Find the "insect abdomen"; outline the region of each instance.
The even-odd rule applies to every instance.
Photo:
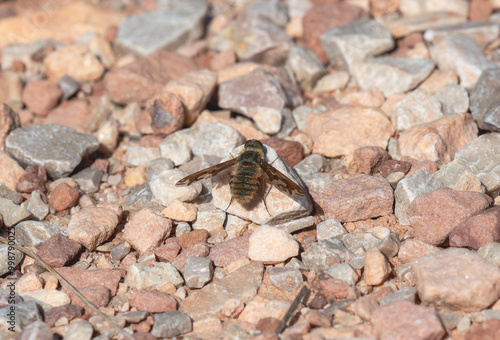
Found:
[[[259,165],[255,163],[240,163],[233,171],[230,176],[230,186],[231,192],[235,199],[241,203],[247,203],[253,198],[259,187],[259,179],[261,175],[261,170]]]

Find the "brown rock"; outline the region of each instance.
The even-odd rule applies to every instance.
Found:
[[[388,14],[392,13],[396,13],[399,9],[400,5],[400,1],[398,0],[370,0],[371,10],[372,8],[373,15],[375,18],[382,17]]]
[[[71,186],[66,183],[61,183],[53,190],[49,197],[49,205],[57,211],[62,211],[73,207],[77,204],[79,197],[79,193],[77,189]]]
[[[48,324],[51,328],[60,318],[65,317],[69,321],[82,316],[84,312],[84,308],[80,306],[69,304],[56,307],[50,309],[44,313],[44,322]]]
[[[174,53],[165,51],[160,51],[123,67],[115,69],[107,73],[104,79],[104,85],[105,91],[112,101],[121,104],[126,104],[134,102],[142,102],[150,98],[161,90],[164,85],[169,81],[177,78],[185,73],[198,69],[197,65],[189,59]]]
[[[166,240],[165,244],[159,247],[154,250],[154,254],[157,256],[160,261],[168,262],[172,262],[177,256],[178,255],[181,248],[179,244],[178,238],[172,237]]]
[[[33,191],[37,190],[42,192],[46,192],[45,184],[47,180],[47,174],[45,169],[43,166],[35,165],[31,165],[26,168],[24,173],[18,180],[16,184],[16,191],[23,193],[30,193]]]
[[[457,191],[448,188],[444,188],[425,195],[420,196],[411,202],[407,209],[407,213],[410,224],[416,231],[417,238],[432,245],[440,245],[446,240],[453,229],[469,217],[486,209],[491,203],[491,198],[484,194],[475,192]]]
[[[72,267],[62,267],[56,269],[57,272],[78,289],[99,285],[103,286],[109,289],[112,297],[117,294],[118,284],[121,280],[123,272],[122,270],[112,269],[95,269],[91,271],[81,269]]]
[[[174,311],[177,309],[177,301],[172,295],[157,291],[148,291],[140,290],[131,294],[129,298],[129,302],[131,307],[135,307],[139,310],[147,311],[151,313],[160,313]]]
[[[346,105],[366,106],[371,107],[381,107],[384,103],[385,98],[383,92],[373,87],[367,90],[351,92],[344,94],[339,98],[339,103]]]
[[[144,208],[133,216],[124,228],[124,239],[130,243],[139,253],[141,255],[158,247],[170,233],[172,228],[172,221],[158,215],[152,210],[148,208]]]
[[[381,164],[386,161],[390,159],[390,156],[386,150],[380,147],[368,146],[356,149],[353,153],[353,160],[356,165],[358,172],[365,174],[370,175],[377,172]]]
[[[331,325],[331,316],[326,312],[319,310],[315,310],[309,309],[304,316],[304,319],[308,322],[313,326],[320,327],[330,327]]]
[[[411,166],[410,170],[406,175],[406,177],[408,177],[419,171],[424,170],[432,174],[432,173],[436,172],[438,168],[436,162],[430,161],[421,161],[405,156],[404,156],[399,160],[402,162],[407,162],[411,164]]]
[[[274,149],[280,157],[289,167],[293,167],[301,161],[304,157],[303,150],[303,146],[299,142],[283,140],[284,139],[272,137],[274,138],[268,138],[261,140],[261,142],[268,145]],[[268,160],[271,162],[274,160]]]
[[[210,235],[208,231],[205,229],[197,229],[199,230],[194,230],[185,234],[182,235],[178,238],[179,244],[182,248],[186,248],[194,244],[201,243],[205,243]]]
[[[391,265],[385,257],[378,248],[373,248],[366,252],[365,257],[364,280],[367,285],[378,285],[384,282],[391,272]]]
[[[411,163],[406,162],[402,161],[390,160],[386,160],[388,161],[383,162],[379,168],[380,174],[384,177],[386,177],[395,172],[401,172],[405,174],[406,174],[410,171],[411,167]]]
[[[210,69],[214,70],[215,71],[219,71],[223,69],[228,66],[232,65],[236,63],[236,56],[235,51],[231,49],[227,49],[219,53],[213,57],[210,61]]]
[[[450,246],[457,247],[468,247],[476,250],[485,245],[491,242],[500,242],[500,206],[496,206],[472,216],[465,220],[452,231],[449,237],[450,242]]]
[[[343,280],[331,278],[327,278],[325,279],[320,279],[318,283],[316,283],[318,293],[324,296],[329,303],[348,299],[354,299],[359,298],[360,294],[356,287],[351,286]]]
[[[374,298],[370,296],[363,296],[355,301],[352,306],[352,308],[356,315],[357,315],[364,320],[369,321],[371,318],[374,312],[379,306],[378,301]]]
[[[477,21],[488,22],[491,14],[493,11],[492,1],[488,0],[471,0],[469,7],[469,16],[471,21]]]
[[[0,106],[0,148],[3,149],[5,148],[5,141],[9,133],[13,130],[21,126],[19,115],[10,107],[7,104],[3,103]]]
[[[361,8],[345,3],[319,3],[312,8],[303,18],[304,42],[308,48],[315,52],[323,63],[327,63],[327,57],[320,40],[321,35],[330,28],[342,26],[362,17],[366,17],[366,13]]]
[[[190,246],[182,251],[180,255],[177,256],[171,263],[182,273],[184,273],[184,269],[188,258],[193,256],[200,257],[206,257],[209,255],[210,249],[207,243],[198,243]]]
[[[16,190],[16,186],[17,182],[24,172],[23,168],[5,152],[0,152],[0,183],[2,183],[10,189],[12,190]]]
[[[22,94],[22,99],[25,104],[35,115],[44,116],[49,112],[49,110],[56,106],[60,99],[62,95],[62,93],[56,84],[48,80],[41,80],[37,81],[29,82],[25,87]]]
[[[473,324],[468,335],[467,334],[466,340],[494,340],[499,339],[500,335],[500,319],[495,319],[491,320],[487,320],[483,322],[477,322]]]
[[[327,219],[335,218],[342,222],[352,222],[392,214],[394,197],[392,188],[385,178],[378,178],[365,175],[359,175],[361,176],[336,181],[328,184],[320,193],[310,192],[315,202],[323,211],[322,218]]]
[[[106,207],[85,207],[78,212],[72,215],[71,219],[68,226],[68,237],[73,240],[85,246],[87,249],[92,250],[96,248],[101,243],[110,238],[119,222],[119,216],[115,210],[104,208]]]
[[[152,133],[169,134],[183,127],[185,117],[183,104],[179,98],[175,94],[165,91],[154,96],[148,100],[144,111],[138,111],[143,113],[135,117],[136,126],[137,130],[143,133]]]
[[[107,306],[111,297],[111,291],[104,286],[98,284],[98,285],[91,286],[83,288],[79,288],[80,293],[98,308]],[[83,307],[86,315],[95,315],[95,312],[77,296],[73,292],[68,290],[68,294],[71,298],[71,304]]]
[[[442,250],[441,248],[431,245],[416,239],[409,239],[402,242],[399,249],[398,256],[402,263],[406,263],[410,262],[414,259],[420,257],[425,256],[431,253]]]
[[[381,339],[403,339],[426,340],[439,340],[443,338],[446,332],[436,311],[431,307],[418,306],[408,301],[396,301],[380,307],[373,314],[371,321],[373,323],[377,336]]]
[[[73,128],[74,129],[79,132],[86,132],[85,127],[87,127],[93,116],[91,113],[91,109],[86,100],[76,99],[62,102],[57,108],[53,110],[39,122],[45,124],[58,124]]]
[[[77,243],[69,239],[68,237],[61,234],[56,234],[44,242],[40,248],[37,253],[42,259],[50,265],[54,267],[61,267],[72,261],[80,251],[82,247],[79,243]]]
[[[226,266],[235,261],[244,258],[248,257],[249,245],[249,235],[244,235],[226,241],[214,244],[211,248],[209,258],[213,261],[216,266],[221,267]]]

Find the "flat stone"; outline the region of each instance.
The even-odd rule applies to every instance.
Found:
[[[124,239],[130,243],[135,250],[141,255],[147,252],[152,251],[160,245],[170,233],[172,228],[172,221],[158,215],[148,208],[146,208],[133,215],[132,217],[125,225],[123,235]]]
[[[201,193],[202,187],[201,183],[196,182],[189,186],[185,187],[179,187],[175,186],[176,182],[188,175],[186,173],[180,170],[175,169],[173,170],[167,170],[153,176],[149,182],[150,189],[155,199],[159,201],[162,205],[166,207],[176,200],[185,201],[192,201]]]
[[[118,286],[122,278],[122,271],[114,269],[94,269],[90,271],[85,269],[81,269],[73,267],[61,267],[56,269],[57,272],[67,280],[76,288],[78,289],[91,287],[99,285],[103,286],[109,290],[112,296],[115,296],[118,290]]]
[[[171,263],[155,262],[152,267],[139,263],[134,264],[128,267],[125,279],[125,283],[130,287],[139,290],[143,289],[146,290],[161,290],[162,286],[168,283],[179,286],[185,282],[175,267]]]
[[[262,281],[264,266],[260,263],[251,263],[230,273],[221,279],[213,282],[188,297],[180,303],[179,309],[185,312],[194,320],[200,320],[209,317],[213,317],[222,310],[226,301],[230,299],[237,299],[244,303],[248,302],[255,296]]]
[[[420,300],[426,304],[431,304],[439,307],[444,306],[449,308],[470,311],[478,311],[491,305],[500,295],[500,270],[469,250],[457,248],[451,248],[416,259],[412,263],[412,271],[415,277],[416,286]]]
[[[472,216],[465,220],[452,231],[449,237],[451,247],[464,247],[471,248],[476,250],[483,246],[484,246],[491,242],[496,242],[500,241],[500,206],[495,206],[475,215]]]
[[[245,142],[245,138],[236,130],[228,125],[218,123],[204,122],[199,127],[199,132],[193,146],[192,151],[195,156],[212,155],[210,156],[226,157],[235,148]]]
[[[91,286],[79,289],[83,296],[89,300],[93,304],[98,308],[105,307],[108,305],[111,298],[111,291],[107,288],[103,286],[98,284],[98,285]],[[69,291],[68,293],[71,298],[71,304],[80,306],[84,307],[85,313],[87,315],[92,315],[96,313],[77,296],[73,292]]]
[[[416,298],[417,294],[416,288],[410,286],[406,286],[396,291],[385,296],[380,303],[380,305],[384,305],[397,301],[403,301],[405,300],[414,303],[416,302]]]
[[[224,267],[235,261],[246,258],[248,257],[249,245],[249,235],[243,235],[223,242],[217,243],[213,245],[210,251],[209,258],[213,261],[216,266],[220,267]]]
[[[466,21],[466,17],[454,13],[450,13],[432,8],[432,11],[401,18],[388,23],[388,26],[395,38],[400,38],[414,32],[424,31],[435,27],[447,25],[452,25],[462,23]]]
[[[453,35],[463,36],[468,38],[475,42],[480,48],[484,49],[489,44],[496,39],[496,38],[500,33],[500,28],[497,23],[489,22],[475,22],[472,21],[453,25],[447,25],[433,28],[425,31],[423,37],[428,43],[435,44],[447,37]]]
[[[302,274],[298,269],[294,268],[289,268],[269,267],[267,269],[267,273],[272,284],[282,291],[290,293],[302,287],[303,283],[303,279]]]
[[[31,217],[31,213],[25,208],[12,202],[11,200],[4,198],[0,198],[0,215],[2,215],[3,223],[6,227],[11,227],[22,221],[27,219]]]
[[[391,120],[393,123],[397,130],[405,130],[415,125],[423,123],[430,122],[443,116],[441,109],[441,104],[438,99],[419,89],[413,91],[394,105],[391,116]]]
[[[182,311],[171,311],[173,312],[158,313],[154,315],[154,323],[153,328],[151,332],[152,335],[159,338],[169,338],[176,337],[182,334],[192,331],[193,328],[192,321],[186,313]]]
[[[365,175],[359,175],[361,176],[336,181],[328,185],[319,193],[311,193],[315,201],[323,211],[322,218],[327,219],[335,218],[341,222],[352,222],[392,214],[394,198],[392,188],[388,182],[383,178],[378,178]]]
[[[266,263],[276,263],[283,262],[291,257],[297,256],[299,252],[299,245],[295,239],[290,234],[283,230],[275,227],[265,226],[260,226],[253,232],[249,239],[249,245],[248,256],[251,260]]]
[[[8,199],[16,204],[21,204],[24,199],[22,195],[19,193],[5,186],[4,184],[0,183],[0,197],[7,199]]]
[[[326,273],[335,279],[339,279],[344,281],[350,285],[354,286],[358,280],[359,276],[353,268],[349,264],[345,263],[337,263],[330,266],[325,269],[325,273]]]
[[[81,248],[80,244],[70,240],[68,237],[61,234],[56,234],[44,242],[38,251],[37,254],[50,265],[54,267],[61,267],[65,265],[75,258],[78,253],[80,252]]]
[[[208,10],[206,1],[202,0],[191,0],[187,2],[170,2],[169,8],[162,9],[161,6],[155,10],[140,14],[127,17],[122,20],[118,29],[116,37],[114,42],[117,48],[124,52],[132,53],[138,56],[146,56],[161,50],[174,50],[181,46],[195,41],[199,39],[203,33],[203,23]],[[163,35],[158,33],[163,31]]]
[[[460,80],[460,84],[466,88],[470,89],[474,87],[483,71],[489,68],[497,68],[498,66],[487,58],[479,47],[471,40],[465,37],[459,36],[450,36],[445,38],[430,48],[431,55],[441,71],[452,71],[456,73]]]
[[[95,137],[85,134],[78,133],[74,130],[60,125],[35,125],[24,128],[20,128],[11,132],[6,141],[6,146],[8,153],[23,166],[34,165],[42,165],[53,179],[63,177],[72,172],[85,156],[97,150],[99,143]],[[49,154],[46,150],[50,150]]]
[[[50,309],[44,313],[44,319],[47,324],[51,327],[55,325],[58,320],[65,317],[68,321],[72,321],[73,319],[78,318],[82,316],[84,311],[83,307],[69,304],[61,306],[55,307]]]
[[[177,307],[177,302],[173,296],[159,291],[150,291],[138,290],[130,295],[129,300],[131,307],[135,307],[140,311],[147,311],[150,313],[161,313],[175,311]]]
[[[331,265],[342,261],[346,261],[353,257],[353,255],[346,247],[341,240],[334,238],[330,239],[326,239],[319,242],[315,242],[305,251],[300,255],[305,266],[310,270],[323,271]]]
[[[500,69],[496,68],[491,68],[483,71],[476,84],[472,90],[470,96],[470,108],[473,118],[481,129],[492,131],[500,131],[500,114],[499,107],[496,101],[497,95],[500,90]]]

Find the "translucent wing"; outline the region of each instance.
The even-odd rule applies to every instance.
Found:
[[[195,182],[209,177],[214,176],[220,172],[229,168],[236,164],[237,160],[236,158],[229,160],[224,162],[202,170],[187,176],[183,178],[176,183],[176,186],[187,186]]]
[[[261,163],[261,167],[268,178],[270,183],[277,187],[281,191],[285,192],[291,196],[297,196],[304,197],[305,195],[304,191],[293,181],[285,175],[263,160]]]

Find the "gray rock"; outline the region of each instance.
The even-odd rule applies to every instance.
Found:
[[[156,159],[161,157],[160,150],[158,147],[149,147],[133,146],[129,146],[127,150],[127,159],[126,161],[127,165],[147,167],[150,162]]]
[[[414,278],[413,274],[411,270],[411,263],[406,263],[404,264],[394,268],[394,273],[396,278],[402,281],[410,284],[414,284]]]
[[[115,261],[119,261],[129,254],[131,250],[131,245],[125,242],[121,242],[123,243],[120,243],[112,249],[111,248],[110,254],[113,260]]]
[[[331,183],[337,180],[341,179],[330,173],[315,173],[317,174],[301,176],[301,178],[304,182],[310,192],[320,192],[327,186]]]
[[[451,312],[445,311],[443,312],[439,312],[439,316],[443,324],[448,331],[452,330],[456,327],[459,322],[461,318],[461,317],[458,313],[454,312]]]
[[[6,227],[11,227],[22,221],[27,219],[32,216],[30,212],[25,208],[12,202],[11,200],[0,197],[0,214],[3,218],[3,222]]]
[[[390,259],[398,254],[400,243],[399,237],[397,233],[391,233],[391,234],[383,238],[382,241],[378,247],[381,253],[385,255],[388,259]]]
[[[402,288],[385,296],[380,303],[380,305],[384,305],[395,301],[407,300],[413,303],[415,303],[417,294],[417,290],[413,287],[409,286],[406,286]]]
[[[312,154],[305,158],[296,165],[295,164],[294,169],[297,173],[301,177],[309,175],[313,175],[320,172],[326,168],[327,164],[326,158],[318,154]]]
[[[500,243],[496,242],[491,242],[478,249],[477,254],[490,263],[496,266],[500,266]]]
[[[278,228],[282,229],[291,234],[292,233],[308,228],[314,225],[314,218],[311,216],[307,216],[300,218],[296,219],[283,223],[282,223],[275,225]]]
[[[398,184],[395,191],[395,214],[400,224],[405,225],[410,225],[406,212],[409,205],[416,197],[427,194],[444,187],[443,183],[428,172],[423,170],[401,180]]]
[[[451,13],[446,10],[440,9],[436,9],[435,5],[431,5],[432,10],[412,15],[406,16],[399,18],[397,15],[395,20],[386,22],[393,35],[397,38],[401,38],[414,32],[419,32],[436,27],[447,25],[453,25],[465,22],[467,20],[466,16],[458,15],[454,13]]]
[[[301,273],[299,269],[293,268],[281,267],[267,267],[267,273],[272,284],[282,291],[290,293],[302,287],[304,281]]]
[[[218,96],[219,100],[218,105],[222,108],[237,112],[247,116],[251,118],[251,109],[259,106],[273,108],[281,111],[287,104],[287,97],[278,79],[273,76],[269,73],[261,69],[256,69],[250,73],[222,83],[219,86]]]
[[[154,175],[156,175],[166,170],[171,170],[174,168],[174,164],[172,160],[168,158],[158,158],[148,163],[148,166],[146,170],[146,177],[149,181],[153,176]]]
[[[101,169],[97,168],[86,168],[79,172],[72,177],[78,184],[83,191],[88,194],[97,192],[99,190],[99,186],[104,173]]]
[[[350,76],[348,72],[343,70],[339,70],[332,73],[327,74],[317,81],[316,85],[314,87],[313,92],[316,94],[320,94],[325,92],[329,92],[337,90],[341,90],[345,88],[349,82]]]
[[[154,315],[154,323],[153,328],[151,334],[156,337],[161,338],[169,338],[176,337],[180,335],[191,331],[193,327],[192,321],[186,313],[182,311],[171,311],[173,312],[158,313]]]
[[[245,142],[245,138],[236,130],[231,126],[219,123],[205,122],[199,125],[199,133],[194,143],[192,150],[193,154],[197,156],[209,155],[221,157],[226,157],[235,148]]]
[[[39,220],[43,220],[49,213],[50,210],[49,207],[42,199],[41,193],[37,190],[36,190],[31,193],[31,195],[26,202],[26,206],[25,206],[28,211]]]
[[[246,8],[245,12],[252,16],[260,16],[264,17],[268,19],[278,26],[284,28],[289,20],[288,13],[288,9],[286,4],[281,0],[264,0],[266,1],[249,2]]]
[[[345,234],[341,237],[342,241],[348,249],[352,252],[356,254],[359,248],[362,248],[365,252],[371,249],[380,245],[382,241],[376,237],[372,233],[366,232],[359,232],[357,233],[351,233]]]
[[[137,263],[127,268],[127,273],[125,279],[125,283],[130,287],[138,290],[142,289],[153,290],[158,289],[168,281],[176,286],[180,286],[184,281],[175,267],[170,263],[166,263],[154,262],[152,267],[139,263]]]
[[[296,123],[298,129],[301,130],[305,131],[306,130],[307,122],[307,117],[311,114],[319,114],[323,113],[327,111],[326,107],[322,105],[317,107],[312,107],[304,105],[302,105],[297,107],[292,111],[292,115]]]
[[[6,244],[0,243],[0,275],[4,276],[3,275],[10,272],[12,268],[14,268],[21,262],[24,257],[24,254],[18,250]],[[10,242],[10,236],[9,239]]]
[[[452,25],[439,26],[428,30],[424,33],[423,37],[426,42],[433,44],[435,44],[447,37],[452,35],[465,37],[470,39],[476,43],[481,49],[483,49],[500,35],[500,25],[492,22],[480,22],[476,21],[474,22],[468,22]]]
[[[97,150],[99,146],[98,140],[93,136],[85,134],[79,133],[72,129],[65,126],[57,125],[34,125],[24,128],[19,128],[11,132],[6,140],[6,148],[9,154],[15,159],[24,167],[31,165],[43,165],[52,179],[57,179],[66,176],[72,172],[85,156]]]
[[[335,68],[348,69],[351,71],[361,62],[367,58],[381,54],[390,50],[394,47],[394,42],[390,30],[383,26],[376,20],[371,20],[367,18],[361,18],[343,26],[332,28],[323,33],[321,37],[321,43],[328,57],[330,65]]]
[[[21,245],[27,247],[33,247],[38,248],[48,239],[54,235],[58,233],[67,236],[67,227],[45,222],[37,221],[25,221],[20,223],[15,227],[16,233],[16,241]]]
[[[26,327],[17,337],[17,339],[22,340],[36,339],[43,340],[53,340],[53,335],[49,325],[41,321],[35,321]]]
[[[212,279],[213,275],[213,266],[212,262],[209,258],[203,257],[195,257],[193,256],[188,258],[185,267],[183,275],[186,282],[186,285],[190,288],[201,288]]]
[[[470,110],[474,119],[480,128],[489,131],[500,131],[500,103],[498,100],[498,96],[500,92],[500,68],[491,68],[484,71],[479,78],[475,86],[471,92],[470,99]]]
[[[328,239],[331,238],[340,237],[345,234],[347,234],[347,230],[342,226],[341,222],[335,219],[331,219],[320,222],[316,227],[317,231],[317,236],[318,240]]]
[[[301,254],[302,260],[304,264],[309,270],[324,271],[328,267],[331,260],[344,261],[350,259],[353,255],[344,245],[340,239],[332,238],[313,243],[306,251]]]
[[[81,84],[74,79],[70,76],[70,75],[66,74],[61,77],[61,78],[58,83],[58,86],[62,93],[62,96],[61,100],[64,101],[70,98],[74,95],[80,90],[81,86]]]
[[[148,182],[138,186],[132,189],[125,203],[124,208],[125,211],[136,212],[145,208],[152,208],[153,194]]]
[[[365,265],[365,254],[361,254],[363,255],[358,255],[354,257],[348,262],[350,266],[354,269],[359,270],[363,269]]]
[[[35,322],[42,322],[43,318],[41,312],[41,308],[33,301],[28,301],[8,306],[0,309],[0,324],[4,326],[0,330],[0,337],[3,339],[9,339],[8,335],[13,333],[7,328],[12,326],[16,333],[21,331],[31,324]],[[10,310],[12,306],[15,310]]]
[[[168,139],[165,139],[160,145],[160,150],[161,156],[170,159],[177,166],[182,165],[190,161],[192,156],[190,147],[188,145],[172,142],[168,142]]]
[[[369,58],[351,71],[362,89],[366,90],[372,87],[374,87],[382,91],[386,97],[395,93],[403,93],[413,89],[420,83],[429,76],[436,64],[431,59],[423,58],[415,58],[393,57],[387,56],[387,57]]]
[[[408,94],[401,100],[396,103],[392,109],[391,120],[397,130],[406,130],[415,125],[430,122],[443,116],[441,109],[441,104],[437,98],[424,91],[417,89]]]
[[[132,311],[130,312],[125,312],[123,316],[125,320],[126,321],[132,323],[140,323],[138,322],[145,320],[149,313],[146,311]]]
[[[183,45],[197,40],[203,35],[204,21],[208,8],[207,4],[205,0],[190,0],[188,1],[169,1],[167,8],[157,8],[156,10],[137,15],[130,16],[123,19],[120,24],[115,41],[116,46],[122,51],[134,54],[138,56],[146,56],[157,51],[164,50],[174,50]]]
[[[455,84],[447,84],[439,90],[434,96],[438,100],[444,105],[452,109],[457,113],[464,113],[468,111],[469,105],[469,96],[467,90],[463,87],[459,85]]]
[[[342,280],[350,285],[354,286],[358,280],[359,276],[353,268],[349,264],[345,263],[337,263],[325,268],[325,272],[333,278]]]
[[[201,193],[202,187],[201,183],[196,182],[188,186],[179,187],[175,185],[178,181],[188,174],[178,169],[174,169],[172,170],[167,170],[157,175],[153,176],[149,183],[154,198],[164,206],[168,207],[171,203],[177,199],[184,202],[194,200]]]
[[[499,67],[487,58],[479,47],[471,40],[465,37],[459,36],[450,36],[445,38],[429,49],[432,57],[441,71],[452,71],[457,74],[460,80],[460,85],[470,89],[474,87],[480,76],[483,71],[489,68]]]
[[[309,91],[313,88],[318,80],[327,73],[327,71],[322,64],[318,57],[311,50],[303,48],[295,44],[290,51],[287,61],[287,65],[291,68],[302,89]]]
[[[67,329],[63,338],[63,340],[88,340],[92,339],[92,337],[94,330],[92,326],[89,322],[85,321],[75,321],[70,324]]]
[[[279,138],[283,138],[289,136],[297,127],[297,126],[293,117],[292,114],[291,110],[287,108],[284,108],[281,112],[282,119],[281,122],[281,126],[278,133],[277,133],[272,136]]]
[[[8,199],[15,203],[15,204],[19,204],[24,200],[23,196],[19,193],[6,187],[4,184],[0,183],[0,197],[3,198]]]

